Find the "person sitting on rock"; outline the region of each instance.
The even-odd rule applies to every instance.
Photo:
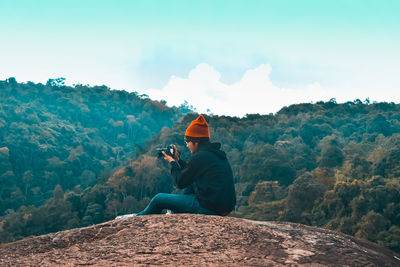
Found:
[[[236,198],[232,170],[224,151],[220,150],[221,144],[210,142],[210,136],[208,124],[201,114],[196,120],[192,121],[186,131],[184,139],[186,144],[192,155],[187,163],[180,158],[180,155],[174,144],[174,153],[172,157],[163,152],[164,159],[170,164],[172,177],[178,189],[184,189],[182,194],[174,194],[160,193],[153,197],[149,204],[144,210],[137,214],[137,216],[152,214],[161,214],[164,209],[170,210],[174,213],[190,213],[225,216],[232,211],[236,203]]]

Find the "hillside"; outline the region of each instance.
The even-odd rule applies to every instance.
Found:
[[[0,265],[5,266],[75,266],[79,265],[94,266],[130,266],[134,264],[172,266],[288,266],[399,266],[400,262],[400,255],[372,243],[327,230],[290,223],[262,222],[226,217],[182,214],[184,215],[165,215],[136,217],[110,221],[102,224],[35,237],[28,238],[13,243],[0,245]]]
[[[333,99],[327,102],[309,103],[285,107],[276,114],[262,115],[254,114],[241,118],[222,116],[206,116],[213,141],[222,142],[222,148],[227,154],[233,170],[238,203],[233,216],[268,221],[293,222],[330,229],[378,243],[400,253],[400,169],[398,164],[400,157],[400,105],[393,103],[373,103],[358,100],[339,104]],[[104,172],[90,183],[90,177],[102,170],[98,165],[81,165],[96,159],[104,150],[91,149],[86,145],[89,137],[96,141],[102,136],[100,131],[93,131],[73,144],[90,152],[91,157],[82,156],[80,150],[72,149],[65,156],[54,157],[44,153],[41,157],[49,157],[47,161],[35,167],[40,171],[35,180],[47,185],[47,181],[53,181],[54,189],[47,188],[46,201],[11,209],[0,218],[0,242],[9,242],[31,235],[37,235],[99,223],[109,220],[120,214],[137,212],[144,208],[152,196],[160,192],[177,192],[170,178],[168,167],[163,161],[156,158],[155,148],[173,143],[177,145],[184,159],[188,159],[190,155],[182,140],[185,129],[198,114],[187,114],[172,125],[172,121],[155,120],[161,130],[137,149],[134,156],[123,152],[118,142],[127,132],[109,136],[109,151],[114,151],[130,160],[114,171]],[[138,97],[145,104],[144,109],[149,106],[164,107],[167,111],[151,113],[144,112],[146,118],[168,115],[171,110],[159,103],[133,94],[112,91],[102,88],[115,99],[105,106],[124,107],[119,100],[121,94],[125,102],[130,103]],[[29,172],[15,179],[19,184],[16,190],[3,191],[2,207],[8,207],[16,203],[23,203],[23,192],[40,192],[37,188],[25,187],[24,181],[30,181]],[[79,179],[74,175],[66,180],[60,179],[59,171],[78,166],[86,166]],[[2,178],[6,185],[15,172],[7,171],[9,166],[25,162],[21,160],[10,165],[4,161]],[[48,91],[63,91],[63,85],[45,85]],[[21,149],[26,146],[15,139],[8,139],[15,149]],[[12,156],[12,150],[0,149],[0,157]],[[116,128],[124,131],[128,122],[121,119]],[[72,188],[62,183],[71,179],[80,185]],[[46,153],[60,153],[64,146],[57,146]],[[117,114],[124,119],[131,110],[126,109]],[[99,161],[105,164],[115,163],[115,157]],[[8,81],[6,92],[12,96],[12,82]],[[103,123],[114,113],[101,113]],[[41,122],[36,128],[46,129],[47,124]],[[62,115],[86,114],[76,110],[75,114],[68,112]],[[104,133],[109,133],[110,128],[104,125]],[[132,147],[132,142],[127,142],[124,147]],[[84,88],[90,92],[100,88]],[[98,101],[102,101],[104,94],[99,94]],[[19,114],[28,114],[29,110],[25,109]],[[79,101],[86,102],[87,98],[81,97]],[[64,144],[56,139],[53,144]],[[55,118],[54,123],[63,123]],[[122,121],[124,128],[118,128]],[[148,127],[144,124],[137,129]],[[144,119],[143,123],[152,123]],[[32,105],[39,105],[33,100]]]
[[[137,147],[143,147],[149,138],[160,131],[163,126],[172,126],[182,115],[178,108],[170,108],[161,103],[135,93],[113,90],[105,86],[96,86],[92,87],[83,85],[65,86],[64,79],[49,80],[46,85],[31,83],[17,83],[13,77],[0,82],[0,179],[2,186],[0,193],[0,216],[16,210],[23,205],[40,205],[52,196],[54,188],[59,184],[64,190],[73,188],[78,185],[83,189],[92,186],[112,172],[135,156]]]
[[[167,107],[164,102],[153,101],[146,96],[111,89],[105,86],[94,86],[82,85],[66,86],[63,79],[49,80],[46,84],[18,83],[13,77],[0,82],[0,232],[3,231],[3,216],[11,215],[19,210],[26,214],[31,210],[44,205],[54,195],[54,191],[61,192],[69,190],[80,192],[106,180],[116,169],[124,165],[135,156],[137,150],[145,146],[145,141],[158,132],[165,126],[170,126],[182,116],[180,109]],[[23,230],[18,233],[7,230],[5,234],[0,234],[0,242],[11,241],[13,236],[40,234],[93,223],[93,219],[89,215],[81,224],[81,218],[85,216],[86,208],[79,214],[75,212],[67,212],[70,207],[67,203],[58,210],[65,213],[64,220],[55,220],[51,210],[40,209],[38,217],[49,221],[29,223],[35,231]],[[19,221],[16,227],[24,222]]]

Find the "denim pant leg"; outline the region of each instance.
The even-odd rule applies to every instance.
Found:
[[[159,193],[153,198],[145,209],[137,214],[137,216],[152,214],[161,214],[164,209],[168,209],[175,213],[196,213],[203,214],[216,215],[216,213],[207,209],[203,208],[193,194],[180,195],[163,193]]]
[[[174,194],[160,193],[153,197],[153,198],[148,205],[144,210],[137,214],[137,216],[143,215],[154,214],[161,214],[164,209],[168,209],[173,211],[175,213],[192,213],[194,201],[195,201],[195,195],[180,195]]]

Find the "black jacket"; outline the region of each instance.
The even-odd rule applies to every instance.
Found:
[[[171,174],[174,179],[176,186],[181,189],[191,187],[199,202],[202,206],[219,214],[224,214],[233,210],[236,203],[236,198],[233,179],[232,170],[224,151],[220,150],[221,143],[209,143],[200,144],[199,149],[196,153],[192,154],[191,158],[187,164],[180,159],[179,163],[175,161],[171,162]]]

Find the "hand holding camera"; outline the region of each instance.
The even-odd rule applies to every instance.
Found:
[[[178,161],[180,160],[180,155],[175,145],[171,144],[172,145],[162,148],[158,148],[157,150],[159,159],[160,157],[164,157],[164,159],[170,163],[171,162],[175,160]]]

